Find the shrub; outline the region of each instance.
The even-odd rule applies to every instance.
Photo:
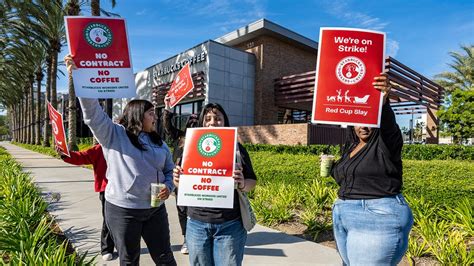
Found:
[[[16,265],[92,265],[94,258],[86,260],[86,254],[79,256],[75,253],[67,253],[68,242],[59,243],[57,238],[52,229],[52,221],[46,212],[47,204],[41,197],[39,192],[32,182],[29,175],[21,171],[21,166],[11,159],[4,149],[0,146],[0,252],[3,264]]]
[[[404,145],[402,152],[403,159],[422,160],[447,160],[451,159],[456,160],[474,160],[474,146],[454,145],[442,145],[430,144],[426,145],[414,144],[409,145]]]
[[[419,197],[423,196],[425,199],[434,203],[455,206],[457,202],[465,198],[470,198],[473,205],[474,199],[472,196],[474,192],[474,184],[471,179],[474,175],[474,164],[468,161],[446,160],[419,161],[417,160],[403,160],[403,178],[404,183],[403,188],[404,193],[408,195],[415,195]]]
[[[413,144],[409,145],[403,145],[402,154],[403,159],[420,160],[474,160],[474,146],[452,145],[435,145],[431,144],[427,145],[422,145]],[[339,146],[327,145],[311,145],[307,146],[297,145],[293,146],[285,145],[252,144],[251,144],[243,144],[248,151],[267,151],[275,153],[298,154],[310,154],[319,155],[323,153],[325,154],[340,155],[340,150]]]

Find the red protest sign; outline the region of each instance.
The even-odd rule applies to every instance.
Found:
[[[182,100],[187,94],[193,90],[194,86],[190,71],[190,63],[187,63],[178,73],[173,82],[170,89],[167,94],[170,98],[170,107],[172,108]]]
[[[60,114],[48,101],[48,110],[51,123],[52,127],[53,135],[55,141],[55,145],[66,155],[70,157],[70,155],[68,149],[67,144],[63,122],[62,114]]]
[[[69,51],[78,69],[73,70],[74,85],[77,97],[98,98],[126,98],[136,96],[136,91],[126,29],[125,20],[120,18],[87,17],[75,16],[65,16],[65,22]]]
[[[185,175],[214,176],[233,177],[237,134],[237,129],[229,127],[222,128],[218,127],[213,127],[211,128],[188,128],[186,134],[186,139],[183,154],[183,161],[182,166]]]
[[[183,173],[180,177],[177,205],[182,206],[211,207],[216,208],[233,208],[234,186],[234,179],[232,178],[234,171],[234,164],[236,153],[237,128],[231,128],[227,127],[223,128],[218,127],[216,128],[193,128],[187,129],[186,138],[183,154]]]
[[[358,29],[338,28],[321,28],[320,33],[314,97],[313,103],[312,122],[324,124],[354,125],[379,127],[383,98],[381,93],[372,87],[373,77],[380,75],[384,68],[385,48],[385,33]]]

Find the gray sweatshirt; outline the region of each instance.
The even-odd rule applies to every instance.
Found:
[[[108,202],[123,208],[146,209],[150,208],[150,200],[151,194],[150,189],[151,183],[164,183],[171,192],[174,188],[172,177],[172,173],[174,165],[170,151],[165,142],[161,147],[152,142],[148,134],[143,132],[139,135],[139,139],[146,149],[145,151],[140,150],[133,145],[127,136],[125,128],[122,125],[113,123],[111,119],[105,114],[96,99],[79,98],[83,113],[85,125],[87,124],[103,148],[104,156],[107,162],[107,171],[106,175],[108,182],[105,192],[105,197]]]

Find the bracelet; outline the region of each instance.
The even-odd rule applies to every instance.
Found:
[[[243,191],[246,186],[245,181],[244,182],[244,186],[241,188],[239,185],[238,188],[239,190]]]

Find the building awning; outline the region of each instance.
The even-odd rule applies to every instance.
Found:
[[[443,87],[434,82],[396,60],[394,58],[388,57],[385,64],[390,79],[393,87],[390,95],[390,99],[392,106],[396,112],[400,111],[399,114],[403,114],[403,112],[410,110],[410,114],[416,109],[417,112],[425,112],[426,108],[438,109],[442,103],[445,91]],[[274,80],[275,100],[277,106],[283,108],[311,111],[314,93],[315,77],[315,70],[303,73],[281,77]]]

